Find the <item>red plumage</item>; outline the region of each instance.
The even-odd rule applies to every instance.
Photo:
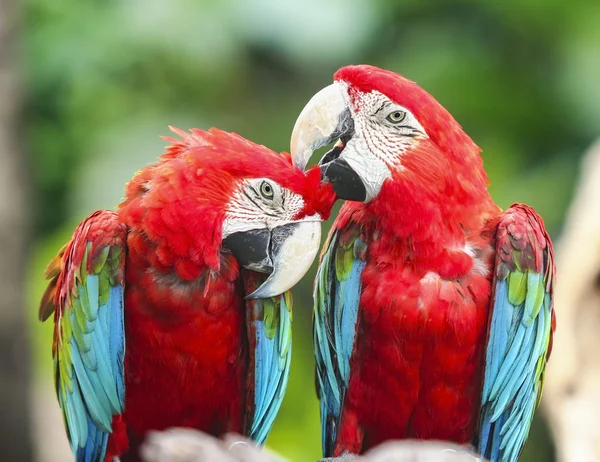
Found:
[[[388,439],[409,437],[445,439],[463,443],[471,440],[477,422],[484,347],[490,302],[491,274],[483,275],[473,272],[473,259],[463,251],[468,242],[489,268],[492,264],[493,233],[482,237],[482,230],[499,211],[487,195],[466,203],[442,195],[446,188],[461,189],[464,185],[448,183],[438,189],[440,196],[432,195],[406,177],[386,184],[378,198],[367,205],[345,203],[333,227],[341,230],[351,221],[361,227],[369,247],[367,263],[362,275],[360,330],[357,335],[349,386],[341,419],[336,453],[346,450],[361,452]],[[474,220],[473,206],[484,212]],[[448,250],[447,242],[455,243],[456,251]],[[357,421],[366,433],[356,433]],[[473,230],[465,236],[464,229],[468,227]]]
[[[138,460],[137,449],[148,430],[180,426],[192,427],[215,435],[230,432],[247,433],[246,404],[250,360],[243,284],[238,263],[232,255],[221,251],[221,232],[227,206],[235,186],[244,178],[268,178],[303,197],[304,205],[295,218],[320,213],[324,220],[328,217],[334,197],[330,186],[320,184],[319,168],[305,174],[292,166],[289,155],[276,153],[236,135],[213,129],[207,131],[193,130],[190,134],[174,129],[183,140],[168,139],[172,144],[158,162],[139,171],[126,187],[126,198],[119,207],[118,216],[109,212],[96,212],[109,217],[117,228],[126,231],[126,241],[119,244],[126,248],[124,309],[126,346],[125,363],[125,413],[113,418],[113,431],[109,438],[106,462],[119,455],[123,462]],[[100,242],[91,244],[94,248],[110,239],[112,227],[92,216],[76,230],[72,240],[53,262],[46,276],[54,278],[42,302],[41,317],[58,307],[57,316],[62,312],[63,295],[71,290],[63,281],[72,279],[69,255],[79,236],[98,236]],[[93,223],[97,231],[88,232],[85,223]],[[74,253],[84,253],[81,246]],[[62,273],[54,267],[62,265]]]
[[[497,249],[506,249],[505,257],[511,270],[529,268],[534,272],[543,272],[546,267],[552,268],[552,247],[541,218],[529,207],[516,203],[505,213],[493,202],[487,190],[488,180],[478,148],[449,113],[430,95],[414,83],[397,74],[370,66],[349,66],[339,70],[333,78],[345,84],[352,114],[359,114],[366,94],[376,91],[410,111],[427,133],[407,142],[377,196],[368,203],[345,203],[333,226],[332,235],[360,229],[360,239],[366,244],[365,267],[362,273],[356,336],[350,363],[349,384],[344,391],[339,423],[324,432],[333,432],[333,455],[363,452],[387,439],[410,438],[442,439],[463,443],[477,443],[489,325],[492,313],[493,284],[497,278],[506,278],[508,274],[496,258]],[[367,131],[382,130],[376,121],[356,128],[364,136],[361,147],[387,135]],[[544,276],[551,295],[553,271]],[[361,117],[367,118],[374,110],[370,106]],[[542,263],[543,254],[550,262]],[[554,315],[552,310],[552,332],[554,328]]]

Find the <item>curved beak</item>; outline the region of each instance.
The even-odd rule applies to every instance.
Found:
[[[301,112],[295,124],[291,138],[291,147],[290,151],[294,165],[304,170],[313,152],[317,149],[331,143],[342,136],[342,132],[353,128],[353,124],[343,87],[339,83],[335,82],[314,95]]]
[[[290,289],[299,282],[309,269],[319,251],[321,234],[321,219],[317,216],[311,216],[299,221],[289,223],[270,229],[253,230],[234,233],[224,239],[223,246],[231,251],[242,267],[250,270],[270,274],[265,282],[245,299],[267,298],[279,295]]]
[[[291,138],[290,152],[295,166],[304,169],[315,150],[332,143],[338,139],[340,140],[319,162],[324,180],[332,183],[335,192],[338,197],[345,200],[365,201],[367,197],[366,188],[361,178],[341,155],[346,145],[354,134],[354,121],[347,100],[346,91],[342,84],[335,82],[315,94],[301,112],[295,124]]]

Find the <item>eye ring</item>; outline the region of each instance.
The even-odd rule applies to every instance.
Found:
[[[401,123],[406,117],[406,112],[399,110],[392,111],[385,119],[394,124],[396,124]]]
[[[274,195],[274,189],[272,185],[268,182],[267,181],[263,181],[260,186],[260,191],[263,197],[267,199],[273,199]]]

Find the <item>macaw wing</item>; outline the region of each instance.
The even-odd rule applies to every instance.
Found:
[[[247,332],[251,356],[247,401],[246,433],[259,444],[264,444],[270,431],[283,400],[290,372],[292,344],[292,298],[290,290],[279,296],[265,299],[247,300]],[[266,279],[267,275],[249,271],[243,271],[245,294],[253,293]]]
[[[124,360],[125,344],[123,306],[126,227],[118,221],[116,213],[109,211],[99,211],[86,218],[76,229],[71,240],[48,265],[45,276],[51,281],[41,301],[39,317],[44,322],[53,312],[55,323],[53,353],[57,396],[63,415],[72,450],[77,462],[104,462],[113,416],[122,414],[124,406]]]
[[[515,203],[502,215],[497,229],[496,242],[496,259],[492,298],[493,308],[490,316],[478,442],[478,451],[492,462],[511,462],[516,461],[526,441],[533,415],[541,397],[545,365],[551,350],[553,332],[555,327],[553,304],[553,292],[555,268],[552,244],[541,219],[530,207]]]
[[[321,408],[322,440],[323,455],[332,456],[336,439],[345,393],[348,387],[350,375],[350,360],[353,352],[358,321],[358,314],[361,289],[361,275],[365,265],[366,243],[360,238],[360,230],[356,224],[351,223],[343,230],[332,230],[325,244],[315,282],[314,295],[315,304],[313,321],[316,362],[316,382]]]

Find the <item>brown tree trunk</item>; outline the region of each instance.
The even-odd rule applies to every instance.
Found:
[[[27,259],[29,222],[26,203],[27,184],[21,148],[21,98],[18,68],[17,33],[17,0],[0,0],[0,451],[3,460],[14,462],[28,462],[33,459],[31,440],[29,412],[29,352],[25,322],[24,285],[25,268]]]

